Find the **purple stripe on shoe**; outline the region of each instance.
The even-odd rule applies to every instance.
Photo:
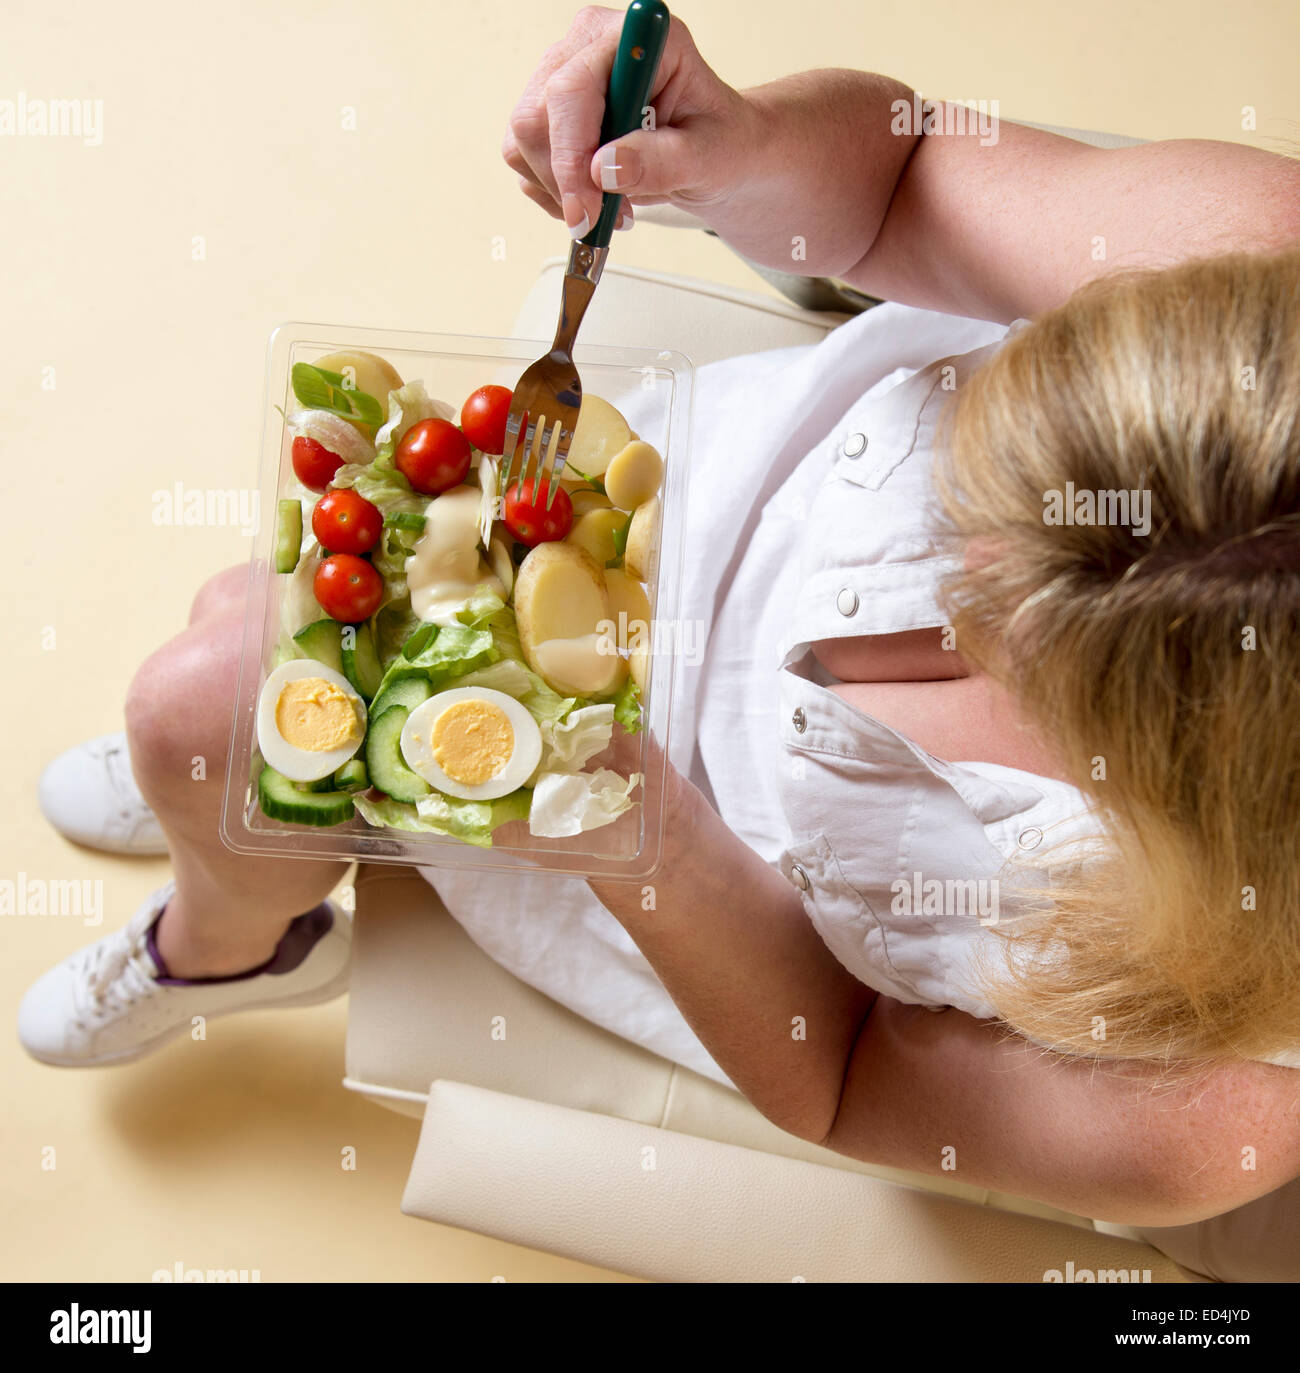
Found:
[[[149,928],[147,937],[148,952],[158,970],[156,981],[163,986],[194,986],[236,982],[264,975],[284,975],[297,969],[305,960],[320,939],[333,928],[334,913],[328,902],[323,903],[294,919],[269,960],[247,971],[230,975],[194,979],[174,978],[168,971],[156,944],[155,929],[166,907],[161,910]]]

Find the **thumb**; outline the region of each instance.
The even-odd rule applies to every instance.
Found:
[[[634,197],[651,196],[669,196],[700,191],[706,181],[706,168],[699,138],[676,128],[662,127],[654,130],[637,130],[605,145],[593,156],[590,169],[592,180],[602,190]]]

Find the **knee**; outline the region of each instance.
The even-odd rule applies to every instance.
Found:
[[[224,569],[204,582],[193,600],[188,623],[192,625],[221,613],[236,604],[242,606],[246,596],[248,572],[247,564],[240,564]]]
[[[133,771],[142,788],[161,796],[188,788],[201,758],[204,776],[212,778],[223,774],[234,707],[242,623],[240,616],[228,614],[209,619],[183,632],[144,661],[130,684],[124,708]]]

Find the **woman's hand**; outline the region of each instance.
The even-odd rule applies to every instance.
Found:
[[[566,36],[546,53],[514,110],[501,150],[526,195],[582,237],[600,213],[602,189],[624,194],[622,228],[631,225],[631,206],[668,203],[693,213],[742,254],[756,262],[803,275],[844,275],[867,254],[885,217],[896,183],[917,139],[893,131],[893,102],[912,100],[910,87],[883,77],[838,68],[804,73],[741,92],[722,81],[701,57],[685,25],[673,18],[652,96],[653,128],[643,128],[599,147],[608,80],[621,31],[623,13],[590,6],[579,12]]]
[[[651,96],[655,128],[638,130],[599,149],[607,86],[624,18],[622,11],[592,6],[579,11],[565,37],[546,52],[512,114],[502,150],[506,163],[519,174],[522,191],[554,217],[563,218],[574,237],[581,237],[600,214],[602,190],[619,190],[635,205],[672,203],[697,213],[725,201],[743,179],[757,136],[755,112],[745,98],[721,80],[701,58],[685,25],[674,17]]]

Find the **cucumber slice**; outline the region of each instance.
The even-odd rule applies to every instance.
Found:
[[[403,646],[402,654],[407,660],[412,660],[420,654],[428,645],[438,630],[438,626],[431,624],[423,624],[414,631]]]
[[[376,717],[392,706],[400,705],[412,710],[432,695],[432,688],[427,677],[422,673],[418,676],[399,677],[391,681],[381,694],[373,703],[371,713]]]
[[[269,818],[286,822],[319,827],[335,826],[354,817],[355,809],[350,795],[342,791],[304,791],[286,777],[267,766],[260,773],[258,788],[259,803],[264,814]]]
[[[410,512],[392,512],[384,516],[383,523],[384,528],[393,528],[406,531],[422,533],[426,525],[426,516]]]
[[[368,771],[363,761],[357,757],[339,767],[333,776],[333,785],[339,790],[349,792],[366,789],[369,785]]]
[[[311,793],[332,791],[337,789],[331,774],[326,777],[309,782],[296,782],[292,784],[301,792]]]
[[[301,550],[303,526],[301,501],[291,498],[278,501],[275,547],[275,565],[277,573],[291,573],[297,568]]]
[[[342,670],[344,675],[363,698],[369,701],[378,689],[383,674],[374,642],[373,632],[369,622],[357,625],[344,627],[340,634]]]
[[[338,672],[344,672],[342,645],[342,626],[336,621],[328,618],[319,620],[305,627],[293,636],[303,655],[324,664]]]
[[[372,716],[366,742],[366,760],[372,785],[396,800],[410,804],[431,792],[431,786],[407,766],[401,754],[400,745],[401,734],[409,714],[408,707],[397,705],[387,709],[376,718]]]

